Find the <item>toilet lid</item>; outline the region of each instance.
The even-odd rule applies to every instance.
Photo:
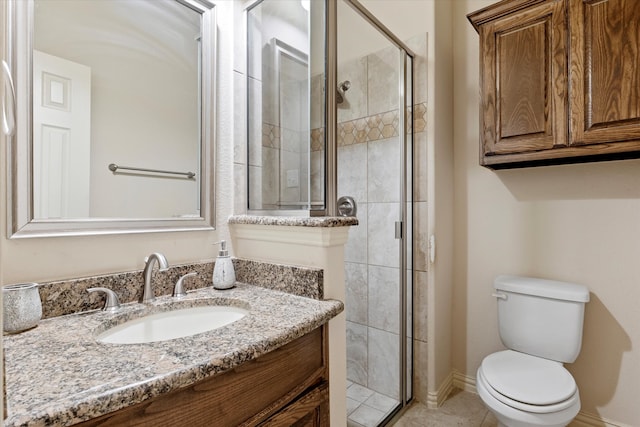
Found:
[[[575,394],[577,389],[574,379],[561,363],[509,350],[488,355],[482,362],[482,370],[487,382],[492,388],[510,399],[532,405],[551,405],[567,400]]]

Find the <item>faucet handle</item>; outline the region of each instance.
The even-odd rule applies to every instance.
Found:
[[[114,312],[119,310],[120,306],[119,298],[115,292],[110,289],[102,287],[95,287],[93,288],[89,288],[86,290],[90,293],[95,292],[102,292],[106,294],[106,301],[102,311]]]
[[[199,273],[195,272],[190,272],[180,277],[176,283],[174,289],[173,293],[173,297],[177,298],[181,298],[187,295],[183,285],[184,280],[188,277],[196,276]]]

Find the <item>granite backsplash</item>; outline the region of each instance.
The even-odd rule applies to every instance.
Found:
[[[88,293],[87,289],[93,287],[106,287],[117,293],[121,303],[135,302],[141,298],[143,286],[143,270],[42,283],[38,285],[43,308],[43,319],[80,312],[99,309],[104,305],[105,296],[100,293]],[[323,299],[323,270],[312,268],[277,264],[234,258],[233,260],[237,281],[314,299]],[[155,296],[171,295],[175,284],[182,275],[196,271],[198,275],[185,279],[184,286],[187,291],[211,286],[214,261],[175,265],[164,271],[153,271],[153,288]]]

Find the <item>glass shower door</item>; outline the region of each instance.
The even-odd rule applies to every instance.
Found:
[[[357,202],[359,225],[352,228],[345,250],[347,341],[348,417],[351,422],[363,425],[383,425],[411,396],[411,359],[410,336],[411,272],[411,179],[411,139],[406,126],[411,104],[411,59],[404,50],[391,42],[383,33],[346,2],[338,2],[338,85],[337,89],[338,196],[350,196]],[[340,37],[347,31],[360,37]]]

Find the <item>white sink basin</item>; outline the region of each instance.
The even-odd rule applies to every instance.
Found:
[[[194,335],[216,329],[234,322],[244,317],[249,312],[241,308],[230,306],[200,306],[158,313],[134,319],[108,329],[97,336],[98,342],[117,344],[132,344],[156,342]]]

